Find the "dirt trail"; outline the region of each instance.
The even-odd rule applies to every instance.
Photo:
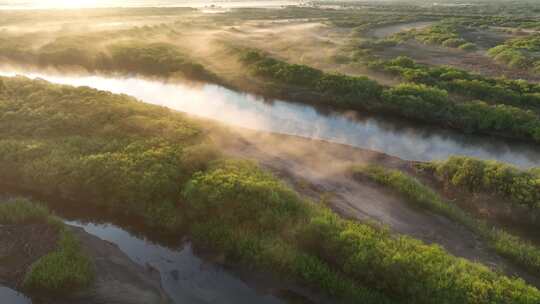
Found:
[[[493,252],[471,231],[443,217],[413,207],[393,192],[370,181],[359,182],[352,179],[349,169],[352,164],[380,163],[390,167],[405,169],[411,166],[409,162],[385,154],[322,141],[305,139],[297,137],[234,129],[231,136],[220,136],[214,140],[223,146],[228,155],[256,160],[262,165],[293,186],[297,191],[317,201],[324,197],[329,198],[331,207],[342,216],[363,221],[373,220],[387,225],[395,232],[412,236],[428,243],[438,243],[454,255],[479,262],[489,267],[500,269],[510,275],[518,275],[533,285],[540,286],[540,280],[527,274]]]

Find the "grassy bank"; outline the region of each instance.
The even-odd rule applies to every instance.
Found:
[[[268,80],[278,89],[308,90],[320,94],[320,99],[332,107],[342,109],[370,110],[375,112],[390,113],[401,116],[473,133],[486,133],[530,140],[540,143],[540,118],[537,113],[517,106],[496,103],[492,104],[477,100],[463,102],[454,99],[450,92],[467,88],[472,95],[493,94],[489,88],[500,88],[499,82],[492,85],[485,81],[487,87],[475,80],[468,81],[458,70],[450,68],[441,68],[419,71],[420,67],[406,58],[399,58],[389,63],[373,63],[373,66],[381,66],[386,69],[407,75],[409,82],[390,88],[384,87],[365,77],[357,77],[338,74],[330,74],[304,65],[290,64],[273,58],[259,51],[247,50],[242,53],[242,60],[255,75]],[[524,103],[537,109],[538,89],[535,85],[520,89],[517,85],[526,83],[508,81],[506,87],[501,89],[515,97],[515,103]],[[447,87],[425,79],[436,79],[436,77],[442,78],[449,82]],[[528,93],[523,90],[532,91]]]
[[[494,228],[482,221],[475,218],[457,206],[444,200],[440,195],[411,176],[398,170],[393,170],[378,166],[354,167],[354,174],[361,176],[365,176],[381,184],[389,187],[406,197],[408,201],[422,208],[427,209],[444,216],[456,222],[461,224],[482,237],[491,248],[501,255],[509,258],[529,271],[540,275],[540,249],[529,243],[500,229]]]
[[[223,253],[230,260],[261,270],[270,271],[327,294],[344,302],[387,303],[536,303],[540,300],[540,292],[519,279],[508,278],[481,265],[454,257],[438,246],[429,246],[409,237],[395,235],[384,229],[343,219],[327,209],[302,198],[282,182],[252,163],[222,159],[207,141],[203,123],[159,107],[143,104],[131,98],[84,88],[73,88],[20,78],[2,78],[0,96],[0,180],[16,182],[18,187],[49,195],[66,198],[71,202],[103,204],[116,212],[144,216],[149,227],[176,234],[185,227],[197,246],[206,246]]]
[[[81,250],[79,242],[75,237],[64,225],[60,220],[51,216],[46,208],[40,205],[24,199],[16,199],[0,203],[0,224],[5,225],[18,225],[41,224],[47,225],[54,229],[58,235],[58,242],[55,250],[40,258],[31,265],[26,271],[22,288],[32,293],[47,294],[55,295],[71,293],[86,288],[93,282],[94,276],[94,272],[92,262]]]

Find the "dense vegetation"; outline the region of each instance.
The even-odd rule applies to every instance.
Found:
[[[209,81],[217,81],[217,78],[200,64],[195,62],[185,54],[181,52],[177,46],[169,43],[153,42],[142,39],[136,39],[125,42],[114,42],[115,35],[110,37],[104,34],[104,37],[88,36],[70,36],[60,37],[49,43],[37,48],[30,47],[34,40],[25,37],[1,38],[0,56],[8,60],[45,67],[50,66],[60,67],[65,66],[75,66],[82,67],[90,71],[120,72],[135,73],[152,76],[171,77],[185,77],[189,79]],[[136,33],[132,36],[137,37]]]
[[[434,44],[452,48],[457,48],[468,51],[475,50],[477,45],[464,39],[460,36],[460,32],[464,30],[458,22],[451,20],[446,20],[422,30],[414,30],[399,33],[390,38],[399,42],[411,39],[415,39],[426,44]]]
[[[533,211],[537,212],[540,207],[540,176],[536,170],[523,170],[507,164],[494,161],[487,161],[466,157],[461,157],[455,156],[445,161],[435,162],[431,165],[437,176],[446,183],[466,189],[472,192],[482,191],[488,193],[495,193],[504,197],[511,203],[526,207]]]
[[[146,105],[128,97],[94,90],[87,88],[75,89],[22,78],[4,80],[0,104],[0,164],[3,169],[0,174],[4,182],[19,181],[18,185],[30,187],[39,192],[58,197],[95,202],[128,213],[132,212],[144,214],[148,221],[175,226],[179,225],[174,217],[174,208],[180,193],[181,185],[195,172],[203,168],[207,158],[213,158],[214,153],[203,141],[201,128],[180,114],[171,112],[163,108]]]
[[[504,63],[511,67],[526,69],[532,69],[535,73],[540,73],[540,34],[533,34],[528,36],[510,40],[503,44],[495,47],[489,50],[488,54],[497,61]]]
[[[493,104],[504,104],[525,109],[532,109],[540,113],[540,85],[522,80],[512,80],[504,78],[492,78],[486,77],[448,66],[431,67],[414,62],[411,58],[401,56],[392,60],[384,61],[380,60],[371,62],[370,67],[376,70],[383,71],[401,77],[404,81],[418,83],[436,87],[461,96],[483,100]]]
[[[257,51],[250,50],[243,54],[242,59],[256,75],[275,81],[282,87],[293,85],[320,93],[323,99],[332,102],[332,106],[349,109],[366,109],[382,112],[390,112],[394,114],[471,132],[488,133],[527,139],[540,142],[540,118],[536,112],[516,106],[496,103],[492,105],[482,101],[459,102],[447,93],[462,90],[475,98],[493,96],[498,100],[504,100],[496,92],[503,92],[514,98],[504,102],[537,108],[540,103],[540,86],[524,82],[486,79],[451,68],[428,68],[416,64],[408,58],[401,58],[388,62],[377,62],[371,66],[405,75],[407,80],[420,83],[406,83],[390,88],[385,88],[375,82],[364,77],[356,77],[337,74],[329,74],[304,65],[292,64],[277,60]]]
[[[382,86],[371,80],[366,77],[356,77],[339,74],[329,74],[305,65],[291,64],[272,58],[256,50],[247,50],[242,55],[242,61],[249,65],[255,74],[264,77],[275,80],[281,83],[287,84],[309,89],[318,92],[328,98],[331,98],[339,104],[346,107],[354,106],[359,103],[368,103],[379,97],[382,91]]]
[[[41,205],[34,203],[24,199],[15,199],[0,203],[0,224],[21,225],[41,223],[50,226],[57,231],[59,238],[56,250],[38,259],[26,272],[23,287],[29,291],[52,294],[74,292],[89,286],[93,282],[94,276],[94,272],[93,265],[89,258],[82,252],[79,242],[69,229],[59,220],[51,216],[46,208]]]
[[[225,253],[227,257],[255,268],[273,271],[336,297],[353,302],[374,303],[536,303],[540,300],[540,291],[517,279],[512,279],[491,271],[486,267],[451,256],[437,245],[428,246],[409,237],[394,235],[385,229],[343,219],[325,208],[303,199],[284,184],[252,163],[219,159],[206,142],[202,125],[183,116],[158,107],[142,104],[130,98],[84,88],[70,88],[22,78],[3,79],[0,94],[0,180],[9,181],[20,188],[69,199],[74,204],[101,203],[117,211],[145,217],[150,225],[176,234],[181,226],[187,228],[196,245],[210,247]]]
[[[498,253],[509,258],[522,266],[529,271],[536,273],[540,273],[540,249],[533,245],[523,240],[504,231],[490,226],[486,223],[473,217],[461,209],[456,205],[445,201],[440,195],[411,176],[398,170],[393,170],[378,166],[370,166],[354,167],[354,173],[358,176],[365,176],[383,185],[390,187],[400,194],[404,195],[407,200],[416,205],[447,217],[461,224],[480,236],[486,241],[488,245]]]

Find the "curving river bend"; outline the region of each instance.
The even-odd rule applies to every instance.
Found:
[[[177,83],[167,83],[135,77],[112,77],[92,75],[75,76],[1,69],[0,76],[23,75],[30,78],[40,78],[55,83],[77,86],[86,86],[115,93],[129,94],[145,102],[158,105],[242,127],[258,130],[323,140],[381,152],[408,160],[428,161],[446,158],[451,155],[464,155],[487,159],[493,159],[518,165],[523,167],[540,166],[540,146],[485,136],[479,136],[404,122],[400,120],[364,115],[355,112],[341,113],[321,113],[311,106],[279,100],[266,101],[258,96],[236,92],[220,86],[211,84],[192,85]]]

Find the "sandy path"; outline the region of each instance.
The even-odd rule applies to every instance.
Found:
[[[352,164],[381,163],[394,168],[407,168],[409,163],[400,159],[380,153],[322,141],[312,140],[297,137],[234,129],[232,138],[221,136],[215,140],[222,145],[227,154],[231,156],[252,159],[257,161],[293,186],[297,191],[317,201],[324,197],[328,197],[332,208],[345,217],[363,221],[374,220],[390,227],[395,232],[412,236],[428,243],[437,243],[456,256],[479,262],[492,268],[498,268],[510,275],[517,275],[534,285],[540,286],[540,280],[527,274],[493,252],[473,233],[467,229],[441,216],[411,207],[407,202],[387,189],[369,181],[359,182],[352,179],[348,169]]]

